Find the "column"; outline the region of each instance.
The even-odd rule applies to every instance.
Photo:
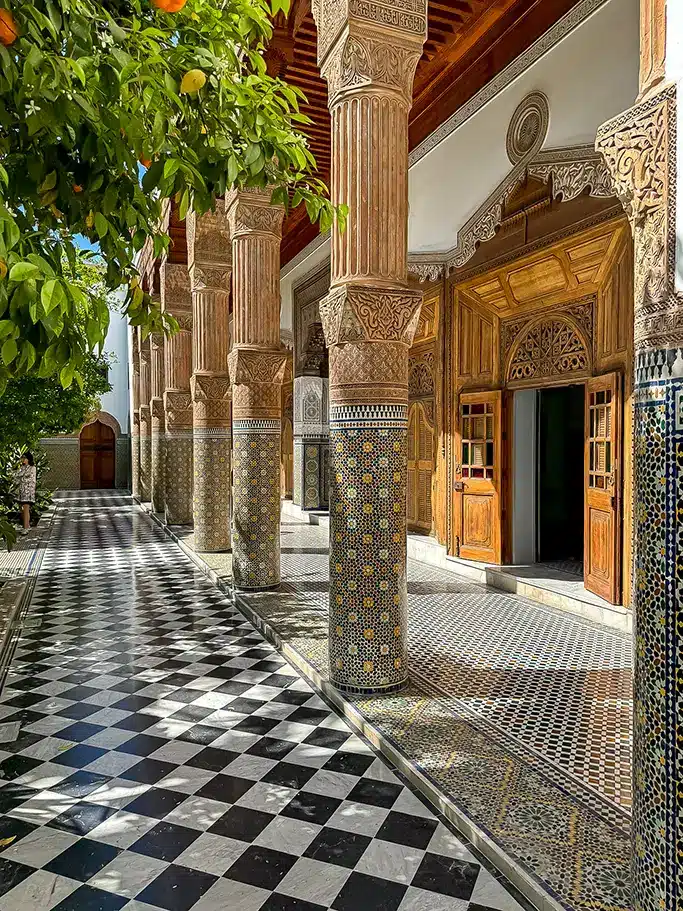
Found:
[[[152,512],[160,514],[165,511],[164,485],[164,446],[165,440],[164,387],[164,339],[162,334],[156,333],[151,336],[151,397],[150,401],[151,423],[151,494]]]
[[[143,340],[142,333],[138,328],[138,336],[140,371],[139,387],[140,391],[140,407],[139,411],[140,429],[140,498],[142,502],[149,502],[151,498],[151,435],[150,388],[151,353],[149,336]]]
[[[230,384],[227,365],[229,341],[229,302],[231,270],[231,246],[223,200],[217,203],[216,211],[197,217],[193,214],[187,217],[188,262],[193,304],[193,371],[191,387],[193,405],[194,517],[196,549],[201,552],[216,552],[228,550],[230,546],[231,475],[230,468],[231,433],[230,420]]]
[[[632,226],[635,246],[634,303],[635,410],[634,415],[634,558],[633,607],[635,614],[635,683],[633,849],[633,907],[638,911],[673,911],[680,906],[683,884],[681,880],[682,829],[681,792],[683,681],[681,662],[683,638],[683,416],[683,283],[682,213],[677,210],[682,171],[675,139],[681,135],[680,108],[683,47],[672,39],[683,32],[683,10],[678,0],[643,0],[641,7],[641,90],[635,106],[599,128],[596,147],[604,156]]]
[[[174,316],[179,325],[179,331],[174,335],[165,337],[165,381],[164,404],[166,427],[165,450],[165,499],[166,521],[168,525],[191,525],[193,520],[193,412],[190,385],[192,370],[192,302],[188,269],[186,263],[171,263],[166,260],[161,263],[160,273],[162,309]]]
[[[137,338],[137,330],[131,327],[129,334],[129,349],[131,353],[132,365],[131,428],[131,492],[134,497],[140,497],[140,363],[139,350]]]
[[[341,0],[333,4],[313,0],[318,29],[318,54],[323,76],[327,79],[332,123],[332,201],[349,205],[347,231],[332,230],[331,291],[319,306],[330,357],[330,600],[329,619],[330,679],[337,688],[354,692],[385,692],[401,688],[407,680],[407,602],[406,531],[408,354],[421,308],[421,291],[409,289],[407,272],[408,158],[408,121],[414,73],[422,51],[427,25],[427,0],[410,0],[393,7],[390,17],[384,4],[359,4],[354,0]]]
[[[280,470],[281,448],[281,388],[287,364],[287,351],[280,343],[280,245],[284,208],[270,204],[271,190],[251,190],[231,193],[226,203],[233,242],[233,276],[234,344],[229,357],[230,378],[233,385],[233,461],[234,483],[233,536],[233,577],[235,586],[241,589],[260,590],[277,586],[280,581]]]

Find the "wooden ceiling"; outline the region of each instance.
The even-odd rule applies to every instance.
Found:
[[[579,0],[429,0],[428,35],[416,73],[409,131],[410,148],[415,147],[576,4]],[[327,107],[327,84],[321,77],[317,62],[317,31],[308,0],[294,0],[286,22],[279,18],[273,39],[278,69],[288,82],[302,89],[308,99],[300,108],[314,123],[302,128],[307,135],[322,179],[328,180],[331,160],[330,145],[330,119]],[[317,227],[310,224],[302,206],[286,218],[282,246],[282,265],[286,264],[318,234]]]

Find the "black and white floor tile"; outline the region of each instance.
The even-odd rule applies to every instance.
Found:
[[[0,723],[19,735],[0,745],[0,911],[153,911],[325,911],[520,911],[517,898],[372,749],[349,728],[257,631],[125,497],[85,495],[71,497],[59,507],[35,589],[29,615],[0,699]]]

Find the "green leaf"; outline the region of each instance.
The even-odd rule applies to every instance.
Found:
[[[65,58],[67,63],[80,81],[83,87],[86,87],[86,75],[80,63],[76,60],[70,57]]]
[[[57,180],[57,174],[54,170],[48,174],[38,188],[38,193],[41,195],[52,189],[56,186]]]
[[[9,273],[9,280],[17,282],[39,277],[40,275],[40,271],[37,266],[33,263],[25,261],[21,261],[13,265]]]
[[[41,292],[41,301],[45,310],[46,315],[50,313],[54,308],[62,305],[66,299],[65,291],[60,280],[56,279],[51,279],[44,283]]]
[[[100,239],[106,236],[109,228],[109,223],[102,213],[98,212],[95,215],[95,228]]]
[[[61,369],[59,377],[62,387],[65,389],[69,387],[74,379],[75,369],[71,364],[67,364]]]
[[[5,365],[9,365],[16,358],[18,351],[18,347],[16,341],[13,339],[9,339],[4,342],[1,351],[2,360]]]
[[[163,169],[163,174],[164,178],[168,178],[174,175],[178,170],[180,166],[181,162],[177,159],[169,159],[165,161]]]

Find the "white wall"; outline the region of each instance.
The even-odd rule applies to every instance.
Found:
[[[101,397],[101,409],[112,415],[118,420],[123,434],[129,434],[129,367],[128,330],[126,320],[118,310],[111,310],[110,325],[105,344],[105,353],[110,355],[111,363],[109,373],[109,380],[112,385],[112,390]]]

